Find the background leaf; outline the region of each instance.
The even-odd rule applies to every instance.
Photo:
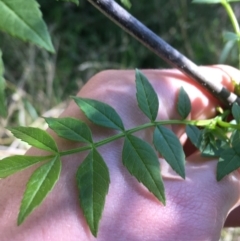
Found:
[[[5,117],[7,117],[7,108],[5,102],[6,104],[5,97],[5,80],[3,74],[4,76],[4,66],[2,58],[2,53],[0,49],[0,116]]]
[[[61,170],[61,162],[59,157],[57,154],[52,160],[36,169],[32,175],[31,176],[27,184],[27,186],[21,203],[20,210],[18,217],[18,225],[20,225],[31,212],[39,205],[40,205],[50,191],[52,190],[59,178]]]
[[[98,230],[99,222],[101,218],[104,207],[105,202],[105,198],[107,194],[110,182],[110,178],[108,168],[100,154],[94,148],[88,155],[79,167],[76,175],[79,192],[79,196],[80,204],[87,222],[93,235],[96,237]]]
[[[0,0],[0,29],[15,37],[17,37],[24,41],[28,41],[42,47],[51,52],[54,52],[54,48],[51,42],[50,36],[49,36],[46,25],[42,19],[42,15],[39,9],[39,4],[34,0],[26,0],[28,1],[20,0],[16,0],[12,1],[6,0]]]
[[[131,4],[132,5],[130,1],[128,0],[121,0],[122,3],[125,7],[130,8],[131,8]]]
[[[87,124],[82,121],[79,120],[74,118],[67,117],[65,118],[45,118],[46,121],[51,129],[55,131],[58,135],[66,139],[75,141],[92,143],[92,136],[91,131],[87,125]]]
[[[79,0],[60,0],[62,1],[75,3],[78,7],[79,5]]]
[[[4,178],[16,172],[20,171],[37,163],[41,161],[44,161],[50,158],[51,157],[45,156],[32,156],[20,155],[17,155],[13,156],[7,157],[1,160],[0,161],[0,178]]]
[[[184,89],[185,88],[181,87],[179,92],[177,104],[177,108],[178,112],[183,119],[184,119],[188,116],[191,111],[191,103],[188,95]]]
[[[223,32],[223,37],[224,41],[235,41],[235,42],[240,40],[240,37],[236,34],[232,32],[226,31]]]
[[[137,178],[138,181],[144,184],[144,185],[150,192],[154,194],[154,196],[164,204],[165,204],[165,198],[164,187],[160,173],[160,167],[158,158],[155,152],[151,146],[146,142],[132,135],[128,135],[125,139],[124,144],[122,155],[123,164],[124,164],[130,173],[132,175]]]
[[[58,152],[58,149],[54,140],[47,132],[41,129],[32,127],[16,127],[12,128],[8,128],[16,138],[18,138],[25,142],[29,143],[28,144],[38,148],[41,149],[53,152]]]
[[[137,69],[136,70],[136,85],[137,91],[136,95],[139,107],[151,121],[155,121],[156,118],[158,113],[159,104],[158,97],[152,86],[149,82],[147,78]]]
[[[232,113],[234,118],[239,125],[240,122],[240,107],[237,103],[233,103],[232,108]]]
[[[193,0],[192,3],[194,3],[199,4],[197,3],[202,4],[212,4],[221,3],[222,0]]]
[[[159,152],[162,155],[172,168],[174,170],[183,178],[185,178],[185,156],[182,145],[177,137],[172,131],[167,128],[163,126],[158,125],[154,130],[153,141],[155,147]]]
[[[217,166],[217,180],[219,181],[224,177],[232,172],[236,170],[240,167],[240,153],[237,153],[235,149],[228,148],[228,149],[222,151],[220,155],[221,155]]]
[[[124,130],[124,127],[122,121],[120,117],[114,109],[110,106],[102,102],[95,100],[82,98],[76,97],[72,97],[76,103],[81,109],[87,117],[90,120],[94,123],[98,125],[114,129],[120,130]]]

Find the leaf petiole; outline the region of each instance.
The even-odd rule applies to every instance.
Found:
[[[124,137],[128,135],[139,131],[147,128],[154,127],[160,125],[170,125],[174,124],[179,125],[186,125],[203,126],[201,127],[210,125],[214,120],[215,122],[215,118],[211,118],[213,119],[203,120],[168,120],[156,121],[144,124],[133,128],[122,132],[107,138],[94,143],[95,148],[102,146],[111,142]],[[80,152],[88,150],[91,150],[93,146],[92,147],[93,144],[88,144],[88,145],[73,149],[59,152],[60,156],[63,156]],[[234,128],[236,128],[236,125],[233,125]],[[232,126],[227,126],[230,127]]]
[[[240,130],[240,125],[232,124],[228,122],[225,122],[219,119],[218,121],[217,119],[217,124],[222,127],[227,128],[234,128],[235,129]]]

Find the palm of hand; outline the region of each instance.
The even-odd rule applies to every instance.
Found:
[[[237,203],[239,196],[238,173],[234,173],[219,183],[216,182],[215,173],[216,161],[208,161],[202,160],[198,153],[193,153],[187,158],[186,171],[186,181],[182,180],[174,174],[164,161],[160,159],[166,192],[167,205],[165,207],[127,172],[121,162],[122,140],[107,145],[99,149],[110,170],[111,180],[110,188],[101,222],[97,240],[200,240],[217,240],[226,216],[230,209]],[[0,223],[0,230],[2,229],[5,236],[3,240],[10,240],[14,235],[22,240],[32,240],[33,235],[40,239],[59,240],[94,240],[89,231],[78,204],[76,188],[74,182],[74,176],[78,165],[85,155],[81,153],[64,158],[62,175],[57,186],[47,199],[44,204],[29,217],[21,227],[15,227],[15,221],[22,191],[28,176],[31,170],[16,175],[1,181],[2,190],[6,190],[4,196],[0,197],[0,202],[4,206],[3,217]],[[78,93],[83,97],[91,98],[106,102],[114,107],[123,119],[126,129],[147,122],[146,117],[138,110],[135,97],[134,71],[107,71],[97,75]],[[211,117],[214,113],[214,107],[216,103],[211,97],[194,86],[189,79],[176,71],[150,71],[144,71],[159,95],[160,105],[158,119],[175,119],[179,117],[176,111],[176,101],[178,90],[182,85],[190,96],[193,108],[191,115],[194,119]],[[101,139],[112,134],[112,131],[107,131],[101,128],[93,127],[94,139]],[[62,115],[83,118],[76,106],[72,103]],[[229,86],[231,81],[218,70],[210,69],[205,69],[215,75],[216,81],[222,81]],[[186,140],[183,126],[170,126],[183,144]],[[152,129],[147,129],[136,134],[146,141],[151,142],[152,136]],[[61,149],[71,144],[59,139],[58,143]],[[30,153],[36,154],[37,150],[31,149]],[[17,179],[18,186],[15,185]],[[12,196],[16,197],[11,200]]]

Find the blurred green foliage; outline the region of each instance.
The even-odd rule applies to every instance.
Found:
[[[48,54],[46,51],[12,38],[1,32],[0,37],[0,46],[2,46],[4,63],[5,63],[8,97],[18,89],[24,90],[24,98],[35,108],[38,113],[45,111],[54,105],[66,99],[70,94],[76,94],[81,85],[94,74],[102,69],[117,68],[161,68],[169,66],[113,23],[85,0],[80,0],[79,6],[69,3],[58,1],[41,0],[39,3],[53,40],[57,55]],[[224,10],[220,5],[193,5],[190,0],[144,0],[140,1],[132,0],[131,13],[170,44],[199,65],[214,64],[218,63],[220,58],[224,62],[237,67],[237,53],[231,45],[225,46],[222,37],[223,30],[232,30],[230,23]],[[234,7],[237,17],[240,11],[239,4],[235,4]]]

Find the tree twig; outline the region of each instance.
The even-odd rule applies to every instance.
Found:
[[[214,82],[214,76],[206,76],[202,74],[198,66],[182,54],[167,43],[153,32],[114,1],[112,0],[87,0],[114,22],[140,42],[161,58],[168,63],[173,67],[178,69],[192,79],[196,81],[227,106],[231,105],[236,101],[240,106],[240,98],[236,95],[234,93],[230,92],[223,86]]]

